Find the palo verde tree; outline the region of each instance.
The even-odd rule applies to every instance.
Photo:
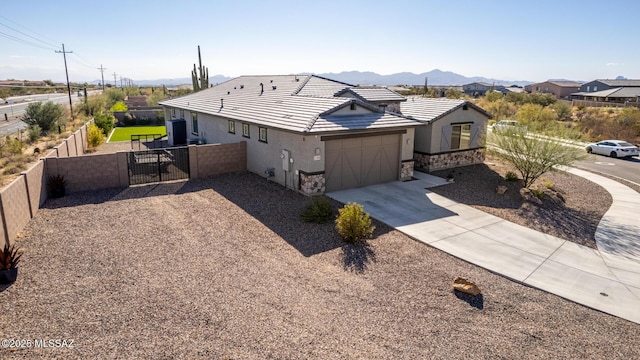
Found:
[[[556,126],[554,137],[530,134],[520,128],[492,131],[488,135],[488,148],[491,153],[512,165],[522,175],[523,187],[528,188],[545,173],[556,170],[560,166],[569,166],[575,161],[586,158],[586,154],[582,148],[577,148],[567,144],[566,139],[575,138],[574,130],[561,126]]]
[[[61,106],[50,101],[44,104],[38,102],[30,103],[27,108],[25,113],[22,117],[21,120],[30,126],[38,125],[45,133],[54,129],[55,125],[59,123],[63,116],[63,111]]]

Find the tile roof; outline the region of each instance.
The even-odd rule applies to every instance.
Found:
[[[579,87],[583,84],[582,83],[573,81],[548,81],[548,83],[554,84],[561,87]]]
[[[285,130],[304,133],[313,132],[386,128],[391,126],[402,127],[420,125],[418,123],[398,115],[380,113],[377,108],[355,99],[334,97],[333,94],[350,85],[314,76],[276,75],[274,76],[241,76],[207,89],[182,97],[161,101],[160,105],[193,111]],[[348,105],[354,101],[362,107],[375,111],[371,114],[349,115],[330,115],[334,111]],[[341,120],[333,125],[326,122]]]
[[[425,98],[417,96],[412,96],[405,102],[401,104],[401,111],[404,116],[424,122],[433,122],[446,115],[465,105],[469,106],[486,115],[492,119],[492,115],[476,105],[470,102],[464,100],[440,98]]]
[[[598,97],[621,98],[632,98],[640,96],[640,87],[619,87],[595,92],[581,92],[571,94],[576,95],[592,97]]]
[[[347,88],[335,93],[335,96],[340,96],[346,93],[350,93],[354,95],[358,98],[365,101],[375,102],[384,101],[406,101],[405,97],[387,88],[383,87],[356,87],[352,88]]]
[[[294,94],[299,96],[322,97],[330,98],[335,96],[333,95],[346,88],[354,87],[354,85],[336,81],[313,75],[314,76],[307,76],[304,80],[300,87],[296,90]]]
[[[628,79],[619,80],[613,79],[598,79],[594,81],[598,81],[605,84],[609,86],[622,87],[640,87],[640,80]]]
[[[312,133],[319,133],[352,130],[379,129],[405,127],[422,125],[421,123],[404,117],[388,113],[368,113],[370,114],[348,115],[332,115],[322,116],[317,119],[310,131]]]

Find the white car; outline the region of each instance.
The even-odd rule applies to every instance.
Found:
[[[639,148],[627,142],[619,140],[606,140],[596,143],[590,144],[585,148],[588,153],[600,154],[616,158],[617,157],[630,157],[639,155]]]
[[[525,133],[527,132],[527,127],[525,126],[520,126],[516,120],[501,120],[499,121],[493,125],[492,130],[501,131],[513,131]]]

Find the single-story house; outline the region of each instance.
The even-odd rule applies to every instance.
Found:
[[[613,80],[607,79],[597,79],[584,84],[579,89],[579,91],[571,94],[572,99],[579,100],[595,101],[617,103],[640,103],[640,80],[626,79],[617,79]]]
[[[404,116],[421,121],[425,126],[416,127],[415,132],[414,157],[416,169],[430,171],[480,163],[484,161],[485,134],[488,120],[493,116],[473,103],[463,100],[440,98],[436,99],[413,96],[401,105],[401,111]]]
[[[414,165],[414,143],[432,143],[431,139],[417,140],[417,129],[438,125],[436,137],[438,152],[426,150],[425,154],[434,155],[462,151],[462,147],[440,145],[443,131],[450,131],[453,137],[459,136],[462,146],[481,146],[480,142],[472,142],[468,124],[475,124],[475,120],[465,120],[463,114],[448,117],[444,116],[464,107],[483,115],[485,127],[489,115],[466,102],[436,108],[447,114],[406,115],[404,106],[410,102],[403,96],[384,87],[359,87],[313,75],[277,75],[273,76],[242,76],[189,95],[159,102],[164,108],[170,146],[188,143],[229,143],[243,140],[247,142],[247,169],[290,188],[308,194],[321,193],[397,180],[408,180],[412,178]],[[420,130],[421,136],[431,136],[432,132]],[[445,124],[448,120],[459,124]],[[440,99],[422,99],[418,102]]]
[[[525,87],[525,91],[529,93],[545,93],[553,94],[556,98],[561,99],[570,99],[572,93],[574,93],[580,89],[581,83],[572,81],[563,81],[549,80],[544,82],[527,85]]]

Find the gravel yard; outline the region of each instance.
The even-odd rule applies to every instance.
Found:
[[[536,189],[544,189],[546,193],[540,205],[524,200],[520,194],[520,181],[505,181],[504,176],[507,171],[512,171],[519,175],[513,168],[502,163],[494,157],[488,156],[485,163],[456,169],[433,172],[436,176],[445,177],[450,174],[454,174],[454,183],[439,187],[428,189],[436,193],[512,222],[583,245],[596,248],[595,233],[599,221],[612,204],[612,197],[603,187],[583,178],[562,172],[553,172],[543,175],[531,188]],[[495,193],[498,185],[507,186],[507,192],[501,195]],[[551,190],[543,185],[543,179],[553,184]]]
[[[25,250],[18,281],[0,293],[3,310],[0,317],[2,339],[74,339],[74,348],[0,349],[0,358],[208,358],[257,359],[273,358],[368,359],[477,358],[505,359],[524,358],[640,358],[640,326],[519,284],[445,254],[376,222],[375,237],[365,245],[348,245],[342,242],[330,224],[314,225],[301,222],[298,214],[309,199],[248,173],[224,175],[211,179],[78,194],[48,201],[17,241]],[[453,293],[451,283],[459,275],[477,283],[484,292],[476,301]]]

